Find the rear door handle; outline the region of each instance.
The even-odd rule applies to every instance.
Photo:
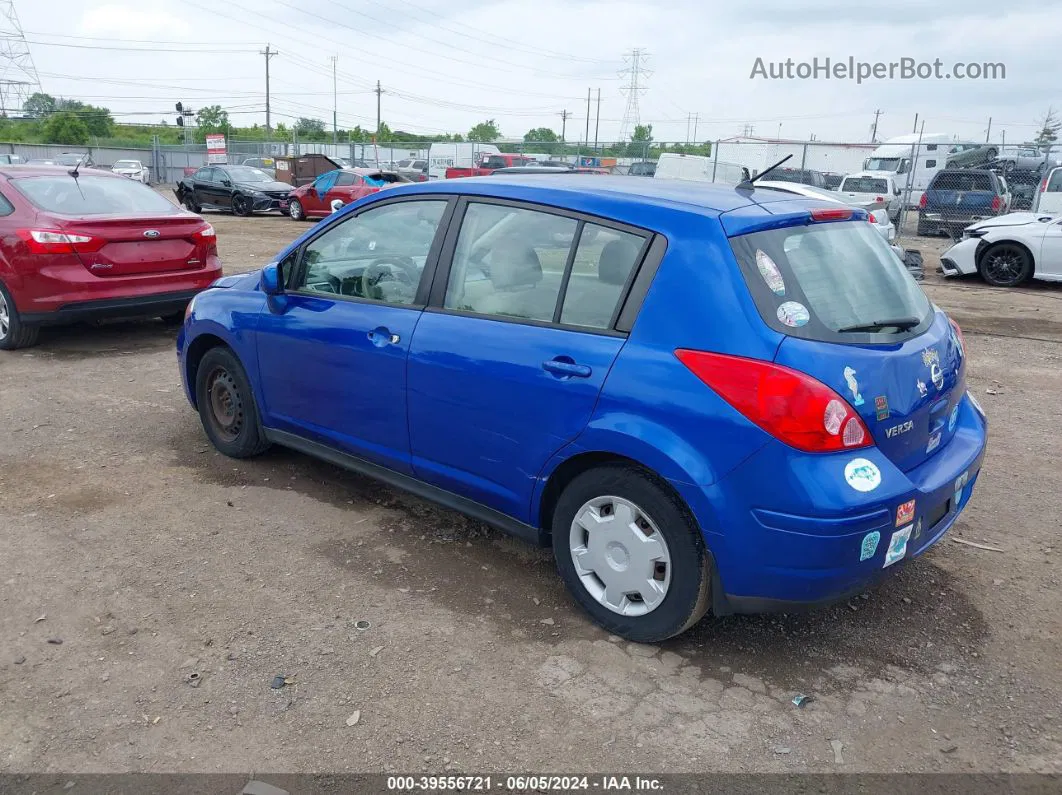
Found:
[[[553,359],[542,363],[543,369],[558,377],[569,377],[587,378],[591,376],[592,370],[590,366],[578,364],[572,361],[567,361],[559,359]]]

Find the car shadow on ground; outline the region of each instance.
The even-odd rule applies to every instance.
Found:
[[[506,636],[549,643],[609,638],[609,634],[592,623],[566,592],[556,572],[551,551],[530,546],[471,519],[331,465],[282,448],[274,448],[258,459],[236,462],[216,454],[190,416],[185,433],[173,439],[178,464],[192,467],[201,481],[230,486],[254,486],[293,491],[351,513],[351,533],[309,540],[313,549],[340,570],[425,599],[476,620],[493,621]],[[919,560],[901,564],[878,585],[846,602],[801,613],[714,618],[710,615],[686,633],[660,644],[710,675],[725,667],[797,689],[824,669],[843,664],[856,665],[870,676],[894,666],[929,674],[959,657],[975,665],[987,634],[986,622],[959,582],[933,559],[941,552],[933,550]]]
[[[42,328],[38,343],[35,347],[15,352],[46,358],[81,358],[138,354],[174,348],[178,326],[155,319],[108,321]]]

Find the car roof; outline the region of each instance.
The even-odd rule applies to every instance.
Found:
[[[72,167],[65,165],[53,165],[5,164],[0,167],[0,175],[9,178],[18,178],[40,176],[58,176],[69,175]],[[82,166],[78,174],[87,175],[119,178],[109,171],[93,167]]]
[[[789,202],[800,197],[773,191],[739,191],[735,187],[714,183],[609,175],[602,179],[588,179],[586,174],[505,174],[417,183],[399,189],[406,192],[471,195],[533,202],[613,217],[636,225],[647,204],[658,209],[667,209],[715,218],[725,212],[772,202]]]
[[[887,179],[892,176],[889,174],[883,174],[879,172],[862,171],[846,174],[844,175],[844,179],[853,178],[862,178],[864,177],[878,179]]]

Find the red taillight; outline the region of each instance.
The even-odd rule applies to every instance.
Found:
[[[875,200],[876,203],[883,203],[887,200],[882,196],[877,196]]]
[[[213,226],[207,223],[204,227],[196,231],[193,236],[199,239],[208,239],[212,240],[216,239],[216,232]]]
[[[875,215],[873,211],[869,211],[867,215],[867,221],[872,224],[877,224],[877,220]]]
[[[1002,207],[1002,200],[1000,196],[997,195],[992,198],[991,208],[993,212],[998,212]]]
[[[1044,178],[1041,183],[1040,187],[1040,191],[1041,193],[1046,192],[1047,188],[1048,180],[1047,178]]]
[[[15,234],[23,240],[31,253],[36,254],[58,254],[91,253],[98,251],[106,243],[104,239],[90,235],[70,233],[55,230],[33,229],[18,229]]]
[[[819,208],[811,210],[811,215],[812,221],[819,222],[830,221],[849,220],[853,213],[849,208]]]
[[[965,341],[963,333],[959,325],[954,320],[949,317],[949,321],[954,330],[959,343],[962,355],[965,355]]]
[[[927,196],[924,192],[921,197],[919,202],[919,206],[921,209],[925,209],[927,205]]]
[[[866,447],[872,444],[868,429],[854,409],[836,392],[808,375],[774,363],[715,353],[681,349],[674,353],[695,375],[753,423],[784,443],[806,452],[830,452]]]

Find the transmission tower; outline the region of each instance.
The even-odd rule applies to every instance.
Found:
[[[626,140],[629,132],[641,124],[639,101],[640,94],[646,90],[645,86],[641,84],[642,79],[650,76],[652,72],[644,68],[649,56],[645,49],[635,48],[624,54],[624,62],[627,66],[618,74],[626,80],[626,84],[619,90],[626,96],[627,101],[621,125],[620,136],[621,141]]]
[[[0,115],[6,116],[10,113],[21,114],[25,102],[33,93],[42,91],[38,75],[12,0],[0,0]]]

